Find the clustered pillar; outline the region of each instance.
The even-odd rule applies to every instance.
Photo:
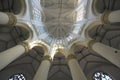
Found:
[[[120,50],[118,50],[103,44],[95,41],[93,40],[92,39],[89,43],[89,47],[88,45],[89,49],[90,49],[94,51],[109,61],[115,65],[120,68]]]
[[[72,54],[71,53],[68,57],[68,63],[71,73],[73,80],[87,80],[87,79],[82,70],[82,69],[78,63],[78,61],[77,61],[75,56]]]
[[[79,66],[78,62],[73,54],[69,55],[67,59],[68,59],[68,65],[70,69],[70,71],[72,75],[73,80],[87,80],[87,79],[84,74],[81,67]],[[40,65],[37,71],[33,80],[47,80],[48,76],[49,69],[51,65],[51,57],[49,55],[45,55],[43,58],[43,60]]]
[[[5,25],[9,25],[13,26],[16,25],[17,21],[16,16],[12,13],[8,13],[0,12],[0,24]]]
[[[0,53],[0,70],[7,66],[9,64],[20,56],[24,53],[28,51],[28,44],[25,42],[20,43],[22,44],[17,45],[14,47]]]
[[[120,10],[115,10],[117,11],[111,11],[113,12],[107,11],[103,14],[102,19],[103,23],[107,24],[120,22],[120,15],[119,17],[120,13]]]
[[[47,80],[48,76],[49,69],[51,64],[51,57],[49,55],[45,55],[43,58],[43,59],[37,71],[33,80]]]
[[[29,49],[28,44],[29,43],[23,42],[21,44],[17,45],[14,47],[0,53],[0,70],[7,66],[9,64],[23,54],[23,53],[28,52]],[[73,80],[87,80],[87,79],[84,74],[81,68],[78,63],[78,62],[73,54],[71,54],[66,58],[68,59],[68,63],[72,76]],[[51,65],[51,56],[49,55],[45,55],[43,58],[43,59],[37,71],[33,80],[47,80],[48,76],[49,69]]]
[[[92,22],[89,23],[93,25],[89,25],[89,27],[87,28],[85,33],[87,34],[86,37],[86,41],[84,41],[88,43],[84,44],[81,45],[83,45],[94,51],[104,58],[111,62],[111,63],[115,65],[119,68],[120,68],[120,50],[116,49],[106,45],[99,42],[95,42],[97,41],[91,39],[88,34],[89,34],[89,31],[95,27],[98,27],[96,25],[103,25],[107,24],[116,23],[120,22],[120,10],[111,11],[107,10],[102,14],[98,13],[100,14],[97,14],[95,10],[97,9],[93,9],[93,13],[94,11],[97,15],[96,17],[96,15],[94,14],[96,18],[94,18],[96,19]],[[94,5],[96,5],[97,0],[94,0]],[[97,21],[97,17],[99,18],[98,19],[99,23],[97,23],[95,22]],[[95,7],[96,6],[92,7],[95,8]],[[96,23],[95,26],[94,23]],[[85,45],[88,44],[88,46]]]

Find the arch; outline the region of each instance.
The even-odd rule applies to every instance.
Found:
[[[44,55],[50,55],[48,51],[48,47],[47,47],[43,44],[39,42],[35,41],[36,42],[33,42],[30,44],[31,48],[29,49],[35,49],[33,48],[38,47],[42,49],[44,53]]]
[[[97,22],[92,22],[94,23],[89,24],[85,31],[85,37],[89,39],[90,38],[91,39],[90,35],[89,37],[89,32],[96,27],[103,24],[104,23],[97,21],[99,22],[95,21]]]
[[[19,16],[23,16],[25,14],[26,8],[26,3],[25,5],[26,1],[24,0],[20,0],[21,6],[22,4],[20,12],[16,15]]]
[[[17,23],[16,26],[21,26],[19,27],[27,31],[29,36],[28,37],[26,40],[26,42],[31,42],[32,41],[34,37],[32,36],[35,36],[35,33],[34,33],[32,28],[30,27],[32,26],[26,23]]]
[[[94,15],[98,16],[98,15],[102,13],[97,10],[97,6],[99,6],[99,0],[94,0],[93,0],[92,6],[92,10],[94,14]],[[101,1],[103,0],[100,0]],[[102,10],[102,12],[103,12],[103,11]]]
[[[8,80],[12,75],[20,73],[24,74],[24,76],[25,76],[27,80],[33,80],[33,78],[39,66],[42,61],[43,55],[44,57],[44,52],[42,48],[42,47],[37,46],[33,48],[30,50],[30,51],[25,54],[24,54],[11,63],[1,71],[0,72],[0,78],[4,80]]]
[[[68,53],[65,49],[57,49],[57,53],[56,54],[58,54],[58,53],[64,55],[66,58]]]
[[[78,44],[80,43],[78,41],[77,43],[73,44],[70,49],[70,53],[71,51],[73,55],[74,53],[76,48],[82,45]]]
[[[60,57],[65,58],[65,55],[60,52],[57,52],[54,57],[55,58],[56,58]]]
[[[100,42],[111,47],[118,49],[120,49],[120,32],[119,34],[120,30],[119,26],[111,25],[101,25],[97,26],[97,27],[90,30],[88,34],[89,34],[90,37],[96,41]]]
[[[73,46],[74,48],[74,54],[79,64],[79,66],[80,66],[87,77],[88,79],[92,80],[94,79],[90,78],[89,74],[93,73],[92,72],[92,70],[93,72],[96,67],[99,71],[99,69],[98,67],[102,67],[104,68],[100,68],[100,70],[103,69],[101,70],[105,70],[104,65],[106,67],[107,65],[108,68],[111,67],[111,69],[107,69],[107,71],[112,70],[111,73],[114,74],[120,69],[118,68],[104,58],[95,52],[91,50],[90,51],[87,47],[79,45]],[[115,78],[117,78],[117,75],[114,75]],[[113,70],[116,69],[115,71]],[[90,70],[91,72],[89,72]]]
[[[54,57],[54,59],[51,65],[48,76],[48,80],[57,80],[55,79],[60,80],[64,80],[64,79],[68,80],[72,80],[72,77],[68,66],[67,61],[65,57],[62,53],[56,53]],[[60,75],[62,76],[59,76]]]
[[[0,43],[1,47],[0,48],[1,48],[0,52],[10,48],[18,44],[23,41],[28,39],[29,35],[29,31],[25,29],[20,27],[21,26],[9,26],[5,25],[7,26],[3,25],[0,25],[0,34],[1,32],[0,37]]]

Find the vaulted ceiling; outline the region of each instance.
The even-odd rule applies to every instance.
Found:
[[[73,25],[76,20],[76,12],[74,11],[77,7],[77,0],[41,0],[41,4],[43,9],[44,15],[43,19],[44,18],[45,18],[43,22],[44,24],[45,29],[48,34],[53,37],[59,39],[66,37],[68,37],[70,33],[71,33],[73,29]]]
[[[76,14],[74,11],[77,5],[77,0],[41,0],[41,4],[44,12],[44,18],[45,18],[43,22],[45,26],[45,30],[52,36],[59,38],[66,36],[68,36],[71,31],[73,27],[72,25],[73,25],[76,20]],[[74,51],[78,61],[88,79],[88,80],[92,80],[92,78],[93,74],[97,71],[102,71],[107,72],[115,78],[118,80],[120,79],[119,73],[120,75],[120,69],[115,66],[111,63],[96,53],[92,51],[87,48],[82,46],[78,46]],[[13,74],[19,73],[23,73],[26,77],[29,80],[33,80],[33,78],[41,62],[44,52],[41,48],[37,47],[35,47],[30,51],[17,59],[1,71],[0,72],[0,79],[3,80],[8,80],[9,77]],[[89,34],[93,39],[109,46],[113,47],[117,49],[120,49],[120,23],[113,23],[115,24],[104,25],[100,25],[89,32]],[[17,26],[12,26],[14,27],[0,25],[0,52],[12,47],[23,41],[27,39],[29,35],[27,31],[24,29]],[[69,68],[67,64],[67,61],[63,55],[59,53],[60,54],[56,54],[53,62],[52,63],[49,73],[48,80],[72,80],[71,74]],[[112,11],[115,10],[119,10],[120,8],[120,2],[119,0],[113,1],[115,0],[98,0],[97,11],[101,13],[102,13],[107,9]],[[12,12],[16,14],[20,12],[20,4],[16,3],[20,0],[0,0],[0,11],[5,12]],[[58,35],[58,33],[63,33],[60,35]]]

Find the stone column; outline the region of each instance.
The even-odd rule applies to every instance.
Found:
[[[86,76],[84,74],[79,64],[78,65],[78,61],[77,61],[75,56],[72,54],[68,56],[68,63],[72,76],[73,80],[87,80]]]
[[[103,14],[102,18],[103,22],[107,24],[111,23],[120,22],[120,10],[116,10],[118,11],[113,11],[111,12],[107,11]]]
[[[97,53],[109,61],[115,65],[120,68],[120,50],[118,50],[103,44],[102,43],[96,42],[93,40],[92,39],[89,43],[89,47],[88,45],[89,48]]]
[[[43,60],[40,65],[37,71],[33,80],[47,80],[48,76],[49,69],[51,64],[51,57],[49,55],[45,55],[43,58]]]
[[[17,20],[14,14],[12,13],[8,13],[0,12],[0,24],[5,25],[10,25],[14,26],[16,24]]]
[[[28,51],[28,47],[27,43],[23,42],[22,44],[18,45],[16,45],[16,46],[9,49],[0,53],[0,70],[7,66],[7,65],[16,59],[24,53]]]

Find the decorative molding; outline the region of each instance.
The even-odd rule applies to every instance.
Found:
[[[88,47],[91,51],[92,50],[92,46],[98,41],[92,40],[90,42],[89,40]]]
[[[6,24],[14,26],[17,22],[16,16],[12,13],[5,13],[8,15],[9,19],[8,23]]]
[[[76,59],[76,56],[74,54],[70,54],[70,56],[69,54],[67,58],[68,62],[72,59]]]
[[[109,20],[109,15],[111,12],[106,10],[103,14],[101,20],[102,18],[102,22],[105,24],[110,24],[111,22]]]
[[[25,52],[28,52],[30,48],[29,49],[29,44],[26,42],[21,42],[20,45],[24,46],[25,50]]]
[[[47,60],[51,62],[52,62],[51,56],[49,55],[45,55],[42,59],[42,61]]]
[[[96,8],[97,4],[97,1],[99,0],[93,0],[92,5],[92,10],[94,15],[96,16],[100,14],[97,10]]]

